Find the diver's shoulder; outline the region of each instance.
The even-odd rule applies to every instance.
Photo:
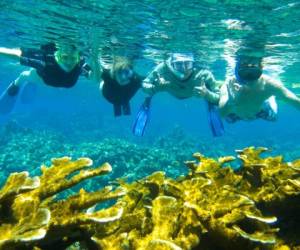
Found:
[[[154,71],[159,71],[164,70],[168,67],[167,66],[166,62],[162,62],[158,64],[154,67]]]
[[[279,78],[275,78],[265,74],[264,74],[260,77],[260,81],[266,85],[281,85],[282,83],[280,79]]]
[[[262,74],[260,78],[260,81],[263,81],[267,83],[268,82],[272,82],[273,80],[274,79],[270,76],[266,74]]]

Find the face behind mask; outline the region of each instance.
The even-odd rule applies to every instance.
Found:
[[[124,85],[125,85],[129,84],[131,79],[133,75],[133,71],[130,69],[123,69],[116,72],[116,79],[119,84],[123,86]]]
[[[246,58],[241,58],[241,59],[237,61],[237,64],[235,69],[235,73],[236,77],[240,82],[255,81],[259,79],[261,77],[262,73],[262,69],[261,60],[260,58],[248,57]]]
[[[254,67],[248,67],[238,68],[237,70],[237,74],[240,79],[244,81],[254,81],[259,79],[262,74],[262,69],[260,67],[256,66]]]
[[[169,60],[169,67],[173,73],[178,78],[182,80],[183,80],[189,77],[193,71],[194,63],[194,59],[192,55],[188,55],[180,54],[175,53]]]
[[[55,53],[55,57],[57,62],[62,69],[67,72],[71,71],[80,61],[80,56],[78,52],[67,52],[59,51]]]

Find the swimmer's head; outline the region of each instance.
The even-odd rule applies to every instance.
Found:
[[[80,61],[80,54],[78,49],[73,45],[64,44],[61,44],[57,45],[57,50],[55,53],[55,58],[57,62],[63,69],[67,71],[71,71]]]
[[[116,57],[114,61],[114,62],[112,70],[113,77],[115,78],[120,85],[125,85],[129,83],[130,83],[134,73],[133,70],[133,66],[131,62],[127,58],[121,57]]]
[[[256,81],[257,80],[261,77],[263,68],[262,65],[262,57],[258,57],[242,55],[238,55],[236,62],[235,74],[237,79],[242,82],[252,81]]]
[[[194,63],[194,56],[190,53],[173,53],[170,57],[167,63],[170,69],[175,76],[181,80],[185,80],[186,79],[193,73]]]

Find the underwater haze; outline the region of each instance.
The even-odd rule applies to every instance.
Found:
[[[194,52],[197,64],[212,71],[217,80],[223,81],[233,73],[235,55],[240,47],[248,47],[264,58],[264,73],[279,79],[296,94],[300,94],[300,2],[289,0],[264,0],[260,1],[248,0],[241,1],[235,0],[170,1],[162,0],[113,0],[109,1],[91,0],[68,1],[64,0],[17,0],[13,1],[4,0],[0,1],[0,47],[15,48],[25,47],[32,48],[39,48],[41,44],[52,42],[72,43],[80,48],[84,56],[88,58],[96,54],[108,56],[121,55],[133,58],[135,68],[140,75],[147,76],[153,67],[166,58],[172,52]],[[110,162],[113,168],[111,178],[126,177],[131,181],[159,170],[166,171],[169,176],[178,176],[186,172],[184,161],[192,159],[192,153],[197,152],[214,157],[235,154],[235,150],[251,146],[271,148],[271,154],[282,154],[286,160],[300,158],[300,114],[298,110],[278,100],[279,113],[277,122],[268,122],[260,120],[229,124],[225,123],[225,136],[213,137],[209,127],[205,102],[195,98],[184,100],[179,100],[165,93],[153,97],[150,120],[143,137],[137,137],[132,134],[132,124],[145,95],[141,89],[131,101],[132,115],[114,118],[112,105],[105,100],[99,90],[99,83],[87,80],[82,77],[74,87],[69,89],[54,88],[44,85],[39,85],[30,104],[24,104],[18,101],[12,113],[0,116],[0,155],[1,183],[11,172],[27,170],[33,174],[39,173],[40,164],[48,164],[52,157],[70,156],[76,158],[84,156],[93,159],[95,165]],[[30,69],[20,65],[18,61],[0,57],[0,91],[3,92],[12,81],[17,78],[22,71]]]
[[[278,99],[278,117],[275,122],[261,119],[228,123],[223,119],[225,134],[215,137],[210,126],[208,103],[201,98],[178,99],[166,92],[156,93],[151,102],[150,117],[143,136],[133,135],[135,120],[145,99],[146,95],[141,87],[130,101],[131,115],[114,116],[113,105],[105,99],[99,85],[101,80],[89,80],[83,76],[70,88],[53,87],[40,75],[45,81],[27,82],[21,86],[16,86],[16,79],[31,68],[22,65],[35,58],[23,55],[13,57],[4,55],[3,48],[20,49],[22,53],[51,44],[57,45],[57,52],[52,51],[49,66],[43,53],[43,72],[56,65],[56,75],[49,76],[54,78],[67,67],[63,57],[79,63],[72,68],[82,73],[80,57],[84,57],[95,73],[94,60],[103,66],[111,67],[115,58],[129,58],[133,63],[133,69],[142,77],[147,77],[156,65],[167,60],[172,53],[193,55],[197,68],[210,70],[219,83],[225,83],[236,74],[237,55],[262,58],[263,74],[279,81],[300,98],[300,0],[65,0],[0,0],[0,250],[54,249],[59,250],[129,249],[148,250],[179,249],[224,250],[277,250],[300,249],[300,110]],[[248,82],[237,79],[237,92],[242,85],[249,88]],[[186,70],[190,64],[190,58],[180,66]],[[122,75],[130,76],[130,70],[123,68]],[[300,100],[293,96],[293,104],[300,104]],[[178,83],[177,89],[188,89]],[[73,53],[77,47],[81,55]],[[103,79],[112,75],[102,74]]]

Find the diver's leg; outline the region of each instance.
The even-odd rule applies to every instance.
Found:
[[[30,74],[24,82],[23,80],[23,84],[24,86],[20,94],[20,99],[23,104],[29,104],[33,102],[35,98],[37,93],[37,89],[39,84],[43,84],[43,81],[37,73],[37,71],[33,69],[30,73]]]
[[[230,114],[225,117],[225,121],[228,123],[234,123],[241,120],[242,119],[238,116],[232,113]]]
[[[114,116],[117,116],[115,117],[120,116],[122,115],[121,105],[115,104],[113,104],[114,112]]]
[[[11,85],[15,88],[17,88],[19,89],[27,83],[29,82],[38,84],[42,83],[42,80],[38,75],[35,69],[29,69],[31,70],[24,71],[19,75],[20,76],[9,85]]]
[[[33,82],[39,84],[43,82],[42,80],[37,73],[35,69],[31,69],[27,71],[23,71],[18,78],[14,81],[17,86],[21,86],[27,82]]]
[[[275,97],[276,96],[272,96],[266,100],[263,104],[262,110],[256,115],[259,118],[269,121],[276,121],[277,119],[278,108]]]
[[[130,103],[128,102],[122,105],[123,113],[125,115],[130,115],[131,113]]]
[[[17,95],[19,92],[20,88],[22,85],[30,75],[31,70],[27,71],[23,71],[19,76],[19,77],[9,84],[9,85],[5,92],[10,96],[12,97]]]
[[[9,84],[8,88],[4,91],[0,97],[0,113],[2,114],[6,114],[10,113],[13,109],[17,100],[18,94],[19,93],[22,86],[32,79],[32,80],[36,80],[35,71],[36,70],[32,69],[27,71],[22,72],[18,78],[11,83]]]

